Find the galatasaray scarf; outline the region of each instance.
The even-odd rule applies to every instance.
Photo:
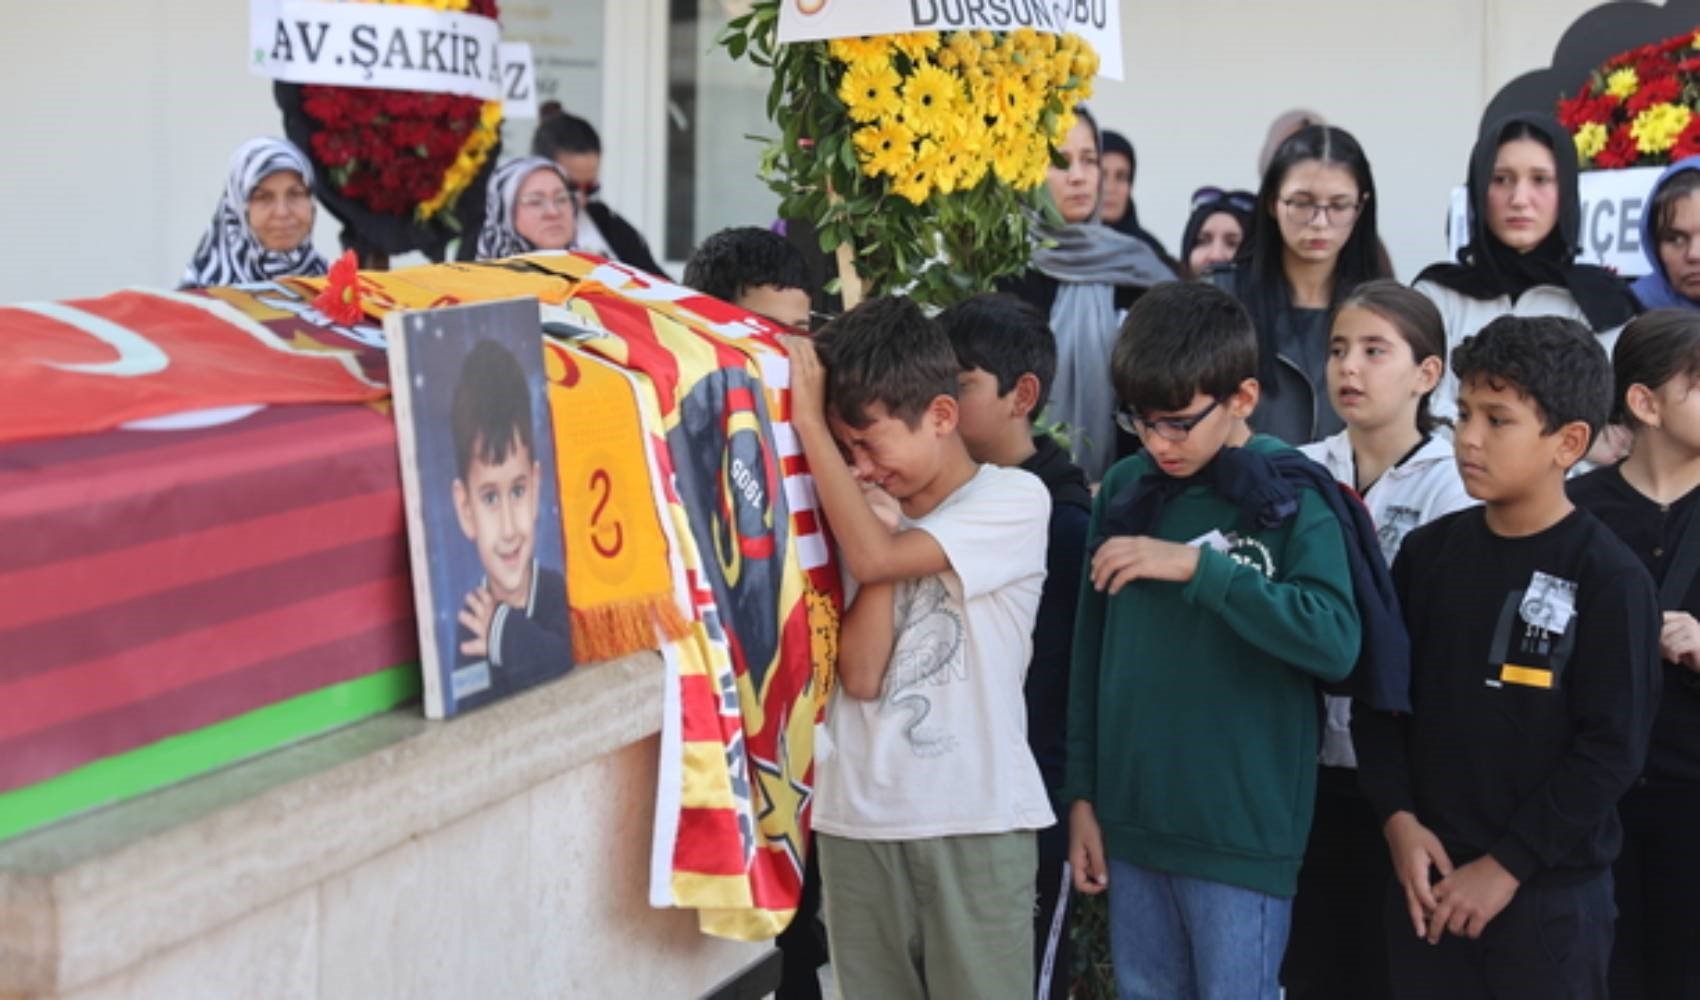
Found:
[[[544,322],[589,331],[566,355],[594,355],[627,380],[641,421],[647,475],[640,480],[635,463],[598,464],[592,443],[579,434],[557,434],[560,468],[579,470],[587,489],[576,498],[564,473],[563,517],[576,510],[586,523],[565,526],[575,619],[581,619],[580,590],[588,536],[614,547],[609,512],[640,510],[646,485],[662,531],[673,604],[688,628],[646,639],[660,646],[668,669],[651,870],[651,904],[697,909],[704,932],[744,940],[770,939],[788,924],[798,903],[811,814],[814,732],[829,692],[842,594],[803,455],[789,423],[789,366],[772,323],[725,303],[620,264],[567,253],[480,264],[438,265],[360,277],[361,301],[368,314],[532,294],[545,303]],[[615,601],[638,597],[648,586],[603,584],[601,592]],[[323,279],[292,281],[307,293],[322,289]],[[609,569],[652,580],[647,567]],[[598,468],[610,470],[610,483],[590,482]],[[629,532],[645,521],[621,520]]]

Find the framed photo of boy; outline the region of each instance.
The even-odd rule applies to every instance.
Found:
[[[539,306],[532,298],[394,314],[386,318],[427,714],[431,719],[451,716],[565,674],[573,666],[553,439],[543,366]]]

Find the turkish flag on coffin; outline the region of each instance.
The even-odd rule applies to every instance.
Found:
[[[352,353],[325,349],[321,344],[300,350],[260,323],[221,301],[192,294],[131,290],[93,299],[17,304],[0,309],[0,442],[74,435],[110,428],[130,421],[191,410],[239,404],[356,402],[386,397],[388,388],[365,377]]]

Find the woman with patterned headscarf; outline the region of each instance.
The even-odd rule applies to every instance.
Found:
[[[478,237],[477,258],[483,260],[512,256],[542,250],[565,250],[573,244],[577,227],[576,203],[570,192],[566,174],[554,161],[540,156],[530,156],[509,161],[493,171],[488,183],[485,223]]]
[[[327,262],[312,246],[314,172],[306,156],[293,143],[263,136],[242,144],[231,157],[227,179],[212,220],[181,280],[181,287],[200,287],[264,281],[291,275],[316,276],[327,272]]]

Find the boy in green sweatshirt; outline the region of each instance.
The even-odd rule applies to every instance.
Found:
[[[1122,998],[1274,998],[1312,812],[1320,726],[1317,682],[1344,679],[1359,654],[1360,629],[1340,523],[1318,494],[1286,482],[1269,456],[1289,446],[1251,432],[1247,422],[1259,400],[1256,339],[1248,315],[1230,295],[1205,284],[1175,283],[1151,289],[1130,311],[1112,355],[1111,373],[1126,409],[1119,417],[1146,449],[1110,469],[1096,498],[1087,540],[1094,550],[1080,589],[1070,686],[1067,778],[1061,799],[1070,803],[1070,858],[1076,890],[1092,895],[1109,889],[1112,957]]]

